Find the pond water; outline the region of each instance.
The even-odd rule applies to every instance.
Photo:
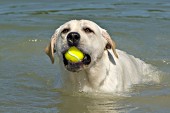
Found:
[[[107,0],[109,1],[89,0],[84,1],[74,0],[71,1],[67,0],[63,1],[63,0],[15,0],[1,0],[0,3],[0,79],[0,112],[3,113],[70,113],[115,113],[119,112],[138,113],[170,113],[170,31],[170,4],[169,0]],[[148,63],[153,65],[163,72],[162,76],[162,80],[160,84],[152,85],[137,85],[132,88],[129,96],[117,95],[101,95],[97,94],[93,95],[85,95],[77,92],[73,93],[63,92],[61,85],[59,70],[57,63],[57,61],[53,66],[43,50],[48,43],[53,32],[57,28],[62,24],[71,19],[88,19],[94,21],[107,30],[115,41],[116,41],[118,46],[117,48],[127,52],[132,55],[141,59]]]

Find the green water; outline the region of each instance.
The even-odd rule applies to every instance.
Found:
[[[170,0],[112,0],[105,1],[93,0],[82,1],[76,0],[71,1],[53,0],[41,0],[43,1],[33,0],[24,1],[16,0],[4,0],[0,2],[0,113],[106,113],[128,112],[131,113],[169,113],[170,109],[170,31]],[[130,96],[115,96],[101,95],[85,96],[82,94],[74,94],[62,91],[58,65],[57,66],[57,61],[53,66],[50,62],[49,58],[45,55],[44,50],[45,46],[47,45],[54,30],[67,21],[73,19],[89,19],[97,23],[104,28],[108,30],[113,39],[117,42],[118,48],[131,54],[155,66],[164,73],[161,83],[156,85],[141,85],[135,86],[131,89]]]

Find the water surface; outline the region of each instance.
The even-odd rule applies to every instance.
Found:
[[[36,0],[23,1],[17,0],[6,0],[4,1],[0,1],[0,76],[0,112],[11,113],[73,113],[114,113],[118,112],[141,113],[156,113],[168,113],[170,109],[170,61],[170,4],[169,0],[113,0],[104,1],[92,0],[83,1],[75,0],[71,1],[67,0],[64,1],[60,0],[44,0],[40,1]],[[84,94],[74,94],[62,91],[61,84],[57,62],[53,65],[50,62],[49,58],[45,55],[43,50],[48,43],[53,32],[57,28],[62,24],[71,19],[89,19],[96,22],[102,27],[108,30],[113,39],[117,42],[118,48],[127,52],[155,66],[165,74],[162,74],[163,78],[160,84],[152,85],[139,85],[135,86],[131,89],[130,96],[116,95],[102,95],[84,96]]]

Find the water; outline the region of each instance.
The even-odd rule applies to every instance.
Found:
[[[114,113],[118,112],[141,113],[168,113],[170,110],[170,57],[170,5],[169,0],[114,0],[103,1],[93,0],[81,1],[75,0],[71,1],[67,0],[64,1],[60,0],[57,1],[53,0],[42,0],[41,2],[37,0],[22,1],[18,0],[7,0],[3,1],[0,1],[0,76],[0,113],[11,113],[61,113]],[[79,93],[74,94],[63,91],[60,87],[61,84],[57,62],[53,66],[50,62],[49,58],[45,55],[43,51],[55,29],[60,25],[71,19],[89,19],[98,23],[99,25],[108,30],[113,39],[117,42],[118,48],[127,52],[155,66],[163,72],[161,84],[151,85],[136,85],[131,90],[130,95],[86,95]]]

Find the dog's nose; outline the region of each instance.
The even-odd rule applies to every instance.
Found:
[[[77,46],[78,45],[80,40],[80,36],[79,33],[75,32],[70,32],[67,36],[67,42],[69,46]]]

